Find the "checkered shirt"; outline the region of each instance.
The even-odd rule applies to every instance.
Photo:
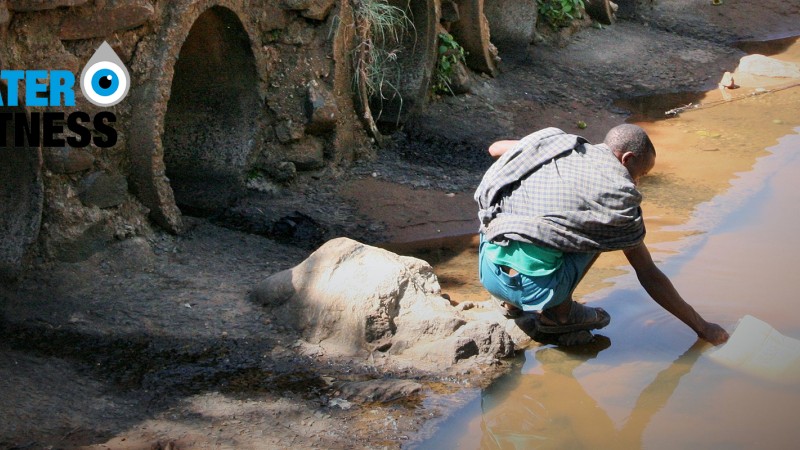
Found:
[[[642,242],[645,232],[640,206],[641,198],[627,170],[604,144],[591,145],[583,137],[567,134],[556,128],[546,128],[525,137],[513,148],[504,153],[487,171],[474,196],[479,206],[480,231],[485,234],[487,240],[500,244],[513,240],[541,245],[567,252],[594,252],[630,248]]]

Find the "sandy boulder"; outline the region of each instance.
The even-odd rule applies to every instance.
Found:
[[[762,55],[754,54],[741,58],[737,71],[739,73],[744,73],[753,75],[777,78],[800,78],[800,66],[794,63],[780,60]]]
[[[352,356],[367,355],[377,351],[388,358],[394,358],[421,368],[447,368],[460,361],[473,358],[489,361],[512,355],[514,346],[510,337],[499,325],[489,322],[469,321],[442,296],[438,280],[429,264],[419,259],[402,256],[346,238],[337,238],[325,244],[294,268],[272,275],[257,286],[253,293],[254,300],[269,308],[280,322],[297,330],[304,341],[321,347],[330,355]]]

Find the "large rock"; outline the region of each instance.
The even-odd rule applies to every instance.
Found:
[[[779,60],[762,55],[756,54],[743,57],[740,61],[737,72],[741,73],[745,73],[753,75],[777,78],[800,78],[800,66],[794,63]]]
[[[430,265],[419,259],[401,256],[345,238],[337,238],[326,243],[296,267],[270,276],[254,290],[254,299],[271,309],[280,322],[294,327],[307,342],[323,347],[329,354],[345,356],[366,355],[376,351],[418,367],[445,369],[460,361],[476,357],[488,360],[505,357],[513,354],[513,344],[507,333],[496,323],[468,322],[441,294],[439,283]]]

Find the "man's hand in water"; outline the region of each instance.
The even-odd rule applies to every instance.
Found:
[[[713,323],[707,323],[702,332],[698,333],[699,337],[714,345],[720,345],[725,343],[729,338],[728,332],[718,325]]]

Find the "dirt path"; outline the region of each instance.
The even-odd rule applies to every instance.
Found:
[[[398,378],[416,378],[424,384],[422,394],[394,404],[339,402],[336,383],[383,377],[359,364],[324,360],[311,348],[293,346],[296,336],[247,300],[248,290],[265,276],[299,263],[310,251],[304,244],[344,234],[369,243],[417,239],[468,232],[474,228],[471,193],[490,162],[484,148],[495,139],[517,137],[546,126],[557,126],[598,142],[609,127],[622,122],[626,116],[612,101],[625,96],[701,89],[716,83],[724,70],[732,70],[742,53],[729,45],[732,41],[800,34],[800,3],[777,0],[754,2],[727,0],[718,7],[707,1],[686,0],[669,2],[636,2],[636,9],[623,2],[623,19],[604,30],[585,26],[572,35],[523,47],[501,47],[502,72],[496,79],[475,78],[472,94],[437,100],[393,136],[393,144],[374,161],[357,163],[346,171],[330,170],[274,196],[247,199],[220,221],[227,229],[203,220],[190,220],[194,227],[180,238],[161,233],[122,242],[82,263],[49,265],[27,275],[14,286],[1,286],[0,359],[0,447],[9,448],[214,448],[397,448],[424,436],[424,430],[466,399],[461,392],[464,380],[477,387],[493,378],[497,372],[473,373],[450,381],[411,373],[389,374]],[[257,235],[259,227],[297,211],[313,219],[303,227],[303,239],[280,242]]]

